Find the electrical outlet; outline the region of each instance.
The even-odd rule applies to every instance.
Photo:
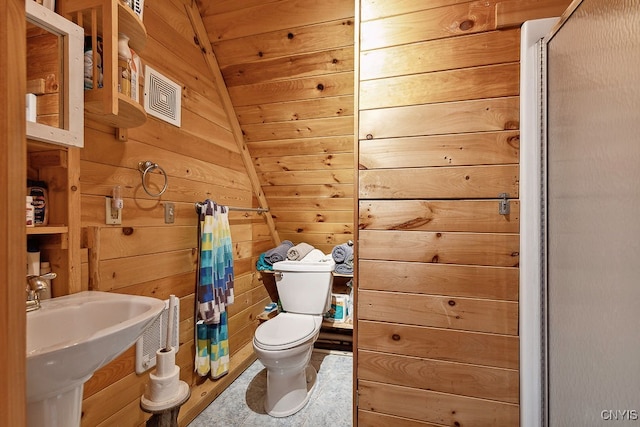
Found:
[[[174,219],[175,213],[174,203],[170,202],[165,202],[164,205],[165,223],[168,224],[174,223]]]
[[[105,208],[106,206],[105,214],[106,218],[105,223],[109,225],[117,225],[122,223],[122,209],[112,209],[112,197],[105,197]]]

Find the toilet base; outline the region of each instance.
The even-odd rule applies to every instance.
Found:
[[[288,416],[297,412],[303,408],[309,400],[312,393],[315,388],[317,380],[317,373],[314,367],[309,364],[303,371],[287,376],[277,373],[272,373],[267,370],[267,392],[265,397],[264,406],[265,410],[270,416],[279,418]]]

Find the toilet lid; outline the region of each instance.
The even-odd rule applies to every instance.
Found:
[[[319,330],[321,323],[321,316],[315,316],[291,313],[280,313],[274,318],[263,323],[256,329],[254,337],[254,342],[261,348],[268,350],[279,350],[291,348],[309,339]]]

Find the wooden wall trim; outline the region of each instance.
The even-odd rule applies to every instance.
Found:
[[[258,200],[260,208],[268,208],[268,204],[246,144],[228,91],[213,50],[206,30],[199,11],[194,1],[189,4],[185,4],[185,8],[192,25],[203,54],[217,86],[222,100],[225,112],[232,127],[232,132],[242,158],[250,180],[252,188]],[[264,214],[272,239],[275,245],[280,245],[280,238],[277,231],[272,217],[270,213]]]
[[[69,247],[68,251],[69,263],[71,267],[71,271],[67,285],[69,294],[88,290],[88,284],[81,281],[81,273],[80,269],[81,261],[81,209],[80,174],[80,148],[74,147],[68,148],[68,180],[67,185],[69,194],[68,199],[68,220],[70,225],[68,232]]]
[[[501,2],[496,4],[496,28],[501,29],[518,26],[528,20],[546,18],[554,16],[561,16],[570,4],[572,0],[521,0],[515,1],[514,0]]]
[[[3,284],[0,288],[0,343],[0,364],[2,371],[0,386],[0,425],[22,426],[26,424],[26,407],[25,403],[26,389],[26,323],[24,266],[26,261],[26,246],[24,212],[26,190],[24,186],[26,181],[26,131],[25,118],[26,68],[26,28],[24,0],[8,0],[0,10],[0,91],[3,95],[0,104],[0,133],[2,140],[0,147],[0,229],[0,276]]]
[[[362,1],[355,1],[354,20],[354,50],[355,54],[354,63],[354,104],[353,109],[354,115],[353,124],[354,128],[353,133],[353,156],[354,164],[353,168],[355,175],[353,187],[354,194],[353,201],[354,247],[354,261],[359,259],[359,206],[360,201],[358,196],[359,192],[359,182],[358,175],[361,153],[359,147],[359,131],[360,121],[359,106],[360,104],[359,87],[361,76],[361,68],[362,56],[360,52],[361,23],[363,18]],[[352,338],[353,336],[352,349],[353,364],[352,381],[353,386],[352,399],[352,426],[358,427],[359,420],[358,416],[359,392],[358,388],[359,346],[358,333],[359,329],[358,322],[359,317],[358,312],[360,272],[361,266],[359,262],[354,262],[352,289],[353,287],[351,306],[354,308],[351,314],[353,326]]]

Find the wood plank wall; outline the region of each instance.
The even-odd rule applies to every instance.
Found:
[[[357,419],[360,426],[398,425],[451,426],[519,426],[519,370],[518,309],[519,217],[518,187],[519,139],[519,24],[530,17],[542,17],[535,1],[527,1],[525,13],[517,14],[517,2],[450,0],[387,2],[364,0],[360,1],[359,112],[359,185],[357,368],[359,400]],[[505,216],[498,213],[498,194],[509,193],[511,213]],[[551,9],[560,13],[570,2],[558,0]],[[510,11],[509,19],[501,19],[500,10]],[[505,29],[497,30],[497,21],[508,22]],[[546,13],[551,2],[541,1]]]
[[[231,373],[218,381],[197,378],[193,373],[194,347],[194,308],[197,255],[197,217],[193,203],[210,198],[227,205],[256,208],[257,204],[238,146],[233,138],[231,122],[224,112],[220,94],[224,87],[218,87],[201,50],[182,0],[145,2],[144,21],[149,37],[141,57],[143,61],[182,86],[182,126],[178,128],[150,116],[143,126],[127,130],[128,141],[122,143],[114,137],[114,129],[95,122],[86,122],[85,147],[81,152],[81,209],[84,244],[89,250],[83,266],[83,285],[90,289],[151,296],[166,299],[172,293],[180,298],[180,346],[177,357],[182,379],[192,386],[192,396],[179,413],[181,426],[191,420],[255,359],[251,342],[257,324],[256,317],[270,299],[265,288],[255,273],[255,262],[259,254],[273,245],[264,217],[255,213],[232,212],[230,216],[235,265],[235,302],[229,309]],[[138,405],[150,372],[138,376],[135,372],[135,346],[96,373],[85,386],[82,426],[142,426],[149,416]],[[149,197],[142,188],[138,162],[150,160],[161,165],[168,174],[168,189],[161,197]],[[121,186],[124,203],[122,225],[105,226],[105,199],[116,185]],[[175,203],[175,223],[164,224],[164,205],[168,202]],[[163,184],[161,176],[153,174],[149,180],[151,192],[157,192]]]
[[[250,153],[252,157],[280,237],[296,243],[305,241],[328,254],[335,245],[353,238],[354,220],[353,120],[354,2],[347,0],[265,0],[222,0],[214,2],[198,1],[202,17],[227,86]]]

